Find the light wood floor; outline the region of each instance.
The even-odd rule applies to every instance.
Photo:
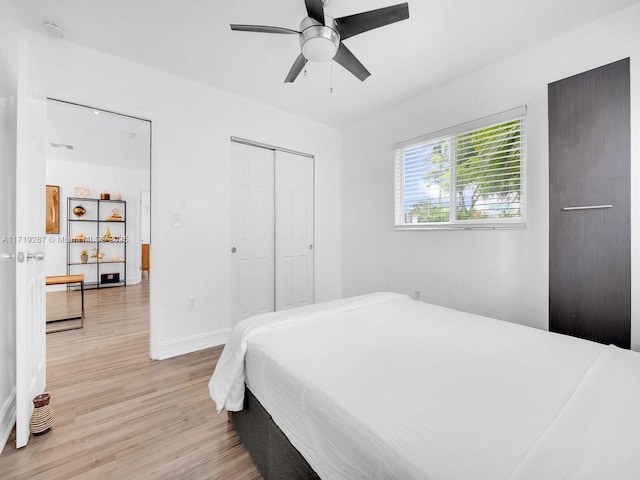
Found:
[[[31,437],[28,447],[16,451],[13,433],[0,457],[0,477],[4,480],[106,479],[129,480],[148,479],[197,480],[201,479],[248,480],[261,478],[224,414],[218,415],[208,393],[207,385],[222,348],[214,348],[162,361],[149,361],[148,304],[148,281],[136,286],[87,291],[85,329],[47,334],[47,391],[52,394],[51,404],[55,413],[54,426],[51,432],[39,437]],[[67,298],[66,292],[48,293],[47,301],[56,318],[67,316],[66,308],[77,309],[77,297]]]

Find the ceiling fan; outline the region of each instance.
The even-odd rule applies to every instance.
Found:
[[[320,62],[325,62],[333,59],[362,81],[369,77],[370,73],[345,45],[342,41],[361,33],[409,18],[408,2],[335,19],[324,12],[324,7],[330,0],[305,0],[307,15],[300,24],[299,31],[281,27],[256,25],[248,25],[230,24],[231,30],[266,33],[299,35],[301,54],[297,57],[286,78],[285,83],[293,82],[297,77],[304,67],[307,61]]]

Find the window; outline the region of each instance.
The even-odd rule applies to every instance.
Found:
[[[524,226],[526,137],[526,106],[394,145],[395,167],[396,213],[396,229],[464,228],[511,228]]]

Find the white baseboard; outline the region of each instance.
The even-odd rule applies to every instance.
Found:
[[[8,438],[15,424],[16,418],[16,390],[15,387],[3,405],[0,405],[0,453],[2,453]]]
[[[227,342],[231,329],[224,329],[213,332],[209,332],[188,337],[180,338],[164,342],[160,342],[158,352],[158,359],[161,360],[173,357],[224,344]]]

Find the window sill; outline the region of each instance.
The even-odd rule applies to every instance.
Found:
[[[485,223],[481,225],[459,224],[418,224],[396,225],[394,229],[397,231],[417,231],[440,230],[519,230],[526,229],[526,223],[522,222],[523,223]]]

